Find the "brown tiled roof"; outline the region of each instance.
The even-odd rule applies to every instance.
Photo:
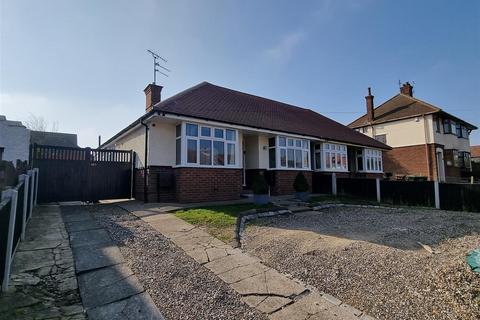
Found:
[[[456,121],[460,121],[471,129],[476,129],[476,127],[464,121],[445,112],[441,109],[428,103],[413,97],[400,93],[393,97],[374,109],[374,122],[368,122],[366,114],[357,119],[348,125],[351,128],[357,128],[372,124],[376,124],[424,115],[427,114],[440,113],[449,118],[452,118]]]
[[[345,126],[311,110],[248,94],[211,84],[207,82],[203,82],[155,105],[154,110],[167,113],[198,118],[251,127],[309,136],[324,139],[386,149],[390,147],[380,142]]]
[[[472,146],[470,147],[471,155],[472,158],[480,158],[480,145],[475,145],[477,146]]]

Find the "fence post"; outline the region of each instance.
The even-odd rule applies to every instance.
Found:
[[[35,207],[37,205],[38,191],[38,186],[39,174],[39,170],[38,168],[34,168],[35,180],[35,186],[34,190],[35,192],[34,199],[34,203]]]
[[[23,181],[24,187],[24,195],[23,199],[19,199],[19,201],[23,201],[23,207],[22,224],[21,241],[25,240],[25,232],[27,220],[26,221],[27,215],[27,211],[28,195],[29,189],[28,191],[29,185],[29,176],[25,174],[23,174],[19,176],[19,181]]]
[[[30,183],[29,188],[30,188],[29,192],[30,196],[30,203],[29,210],[30,208],[29,217],[30,219],[32,216],[33,211],[33,207],[34,201],[33,203],[34,195],[34,184],[35,186],[33,170],[28,170],[28,174],[30,179]]]
[[[381,203],[381,195],[380,182],[380,178],[376,178],[376,190],[377,202]]]
[[[336,173],[334,173],[336,172],[332,173],[332,193],[335,197],[337,194],[337,186]]]
[[[434,185],[435,203],[435,207],[436,209],[440,209],[440,202],[439,187],[439,183],[438,181],[434,181]]]
[[[2,200],[6,197],[10,197],[11,199],[10,219],[9,222],[7,244],[6,250],[5,265],[5,269],[3,282],[2,287],[3,292],[7,291],[9,282],[11,264],[12,258],[13,240],[15,225],[15,221],[17,202],[18,191],[11,189],[6,191],[2,192]]]

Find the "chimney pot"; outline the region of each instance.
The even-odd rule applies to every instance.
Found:
[[[366,99],[367,117],[368,122],[373,122],[374,120],[374,103],[373,101],[374,97],[371,93],[371,89],[369,86],[368,91],[368,95],[364,98]]]
[[[400,89],[400,93],[413,97],[413,87],[409,82],[405,82]]]
[[[161,101],[161,92],[163,88],[164,87],[151,83],[153,84],[148,84],[144,91],[146,98],[146,112],[148,112],[152,110],[153,106]]]

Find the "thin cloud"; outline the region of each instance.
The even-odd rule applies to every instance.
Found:
[[[289,61],[293,55],[297,47],[306,39],[306,33],[299,31],[297,32],[292,32],[285,35],[282,38],[276,45],[266,50],[265,54],[268,59],[281,64],[285,63]]]

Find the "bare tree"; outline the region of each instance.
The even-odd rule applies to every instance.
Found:
[[[46,119],[41,116],[34,115],[30,113],[28,118],[25,122],[25,125],[28,129],[36,131],[48,131],[49,123]],[[51,131],[54,132],[58,132],[59,128],[59,126],[58,121],[53,121],[51,125]]]

